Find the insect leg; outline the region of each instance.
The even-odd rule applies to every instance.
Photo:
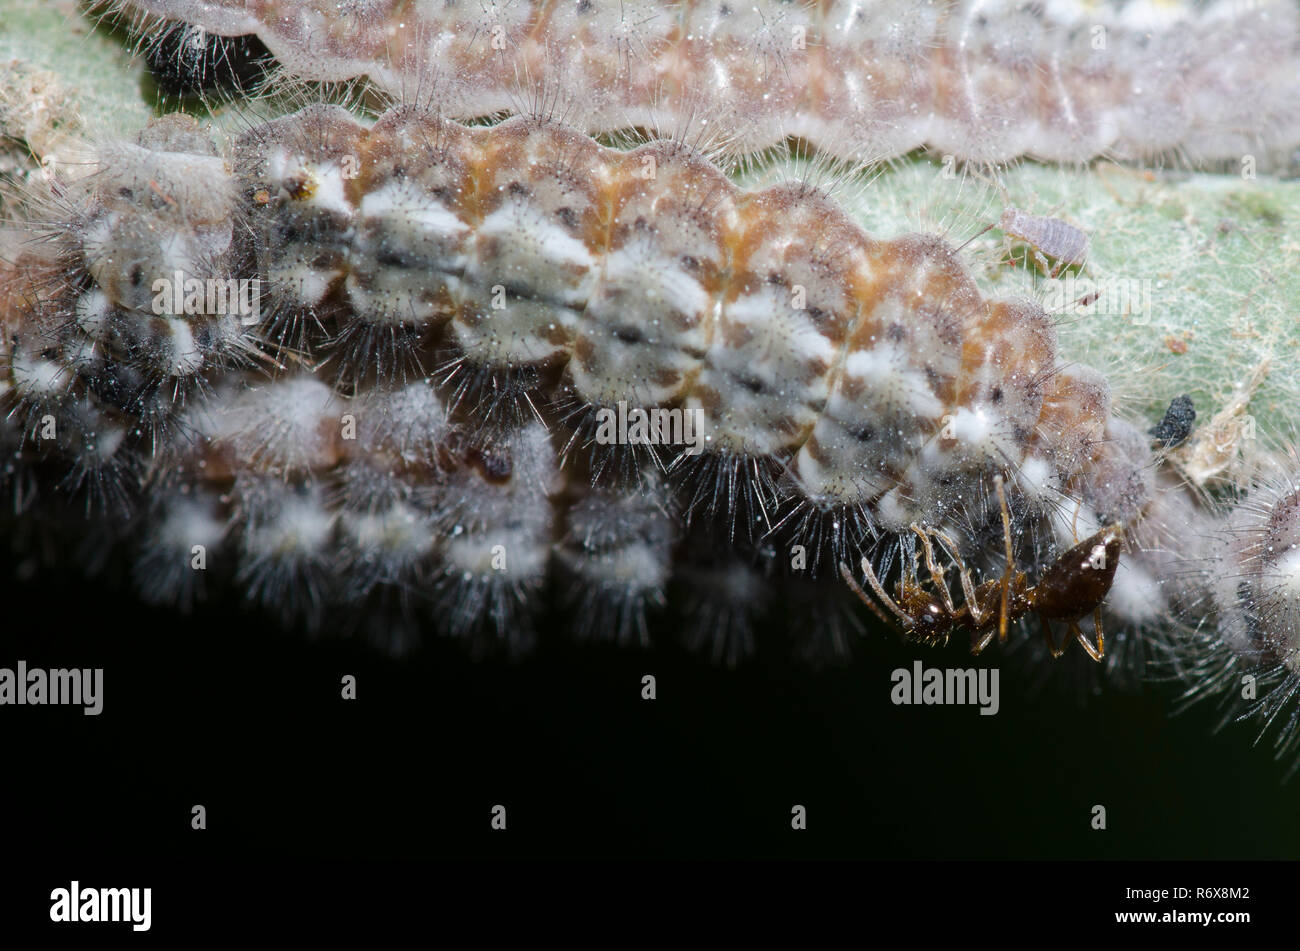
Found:
[[[886,626],[892,626],[895,622],[882,611],[878,604],[869,597],[852,576],[847,566],[842,561],[839,566],[841,575],[852,591]],[[905,629],[910,629],[912,622],[891,598],[886,594],[876,578],[868,559],[863,557],[863,567],[870,585],[882,602],[894,612],[897,621],[901,623]]]
[[[925,530],[914,524],[909,528],[920,537],[928,572],[932,583],[939,592],[946,608],[950,614],[956,614],[956,608],[943,575],[938,569],[934,557],[931,541]]]
[[[1002,582],[999,624],[999,640],[1004,643],[1006,639],[1009,604],[1009,588],[1014,566],[1009,511],[1005,496],[1002,476],[999,474],[994,476],[995,486],[999,501],[1004,531],[1006,566]]]
[[[1094,622],[1097,626],[1100,648],[1093,645],[1079,627],[1077,621],[1071,621],[1069,631],[1093,660],[1099,663],[1103,660],[1104,652],[1104,642],[1100,626],[1100,607],[1094,610]]]
[[[956,543],[947,535],[941,531],[932,529],[930,533],[944,545],[947,552],[957,566],[964,596],[966,609],[972,620],[977,625],[982,624],[986,614],[978,603],[973,583],[968,569],[961,557]]]
[[[1036,264],[1051,278],[1055,278],[1062,264],[1059,264],[1055,270],[1047,258],[1037,246],[1031,246],[1031,252]]]
[[[1060,657],[1064,650],[1064,645],[1059,648],[1056,646],[1051,633],[1050,625],[1046,617],[1040,614],[1039,618],[1042,628],[1044,636],[1049,652],[1054,659]]]

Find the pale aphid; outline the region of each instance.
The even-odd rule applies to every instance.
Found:
[[[1050,270],[1054,277],[1062,268],[1083,265],[1087,258],[1089,247],[1089,236],[1080,229],[1059,218],[1034,215],[1013,207],[1006,207],[999,219],[998,226],[1006,235],[1023,241],[1032,247],[1036,253],[1040,264],[1048,270],[1044,257],[1054,259],[1058,265]]]

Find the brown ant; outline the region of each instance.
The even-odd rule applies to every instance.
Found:
[[[945,645],[952,632],[967,627],[972,633],[972,653],[979,654],[997,633],[1000,642],[1005,642],[1008,626],[1031,612],[1038,615],[1051,656],[1060,657],[1073,638],[1098,663],[1105,656],[1100,606],[1113,583],[1123,539],[1122,526],[1115,522],[1059,555],[1044,571],[1035,585],[1029,585],[1026,574],[1015,567],[1009,516],[1001,475],[995,479],[1004,531],[1006,566],[1003,576],[975,586],[953,540],[941,531],[912,524],[909,529],[919,537],[930,579],[938,598],[924,589],[918,580],[919,555],[913,552],[910,572],[906,563],[893,599],[886,593],[866,556],[861,567],[874,594],[896,617],[892,620],[858,585],[843,562],[839,571],[855,594],[888,626],[900,625],[905,638],[928,645]],[[965,602],[957,608],[935,560],[932,539],[942,544],[958,569]],[[1098,643],[1094,646],[1080,629],[1077,621],[1091,611]],[[1059,647],[1053,640],[1049,621],[1066,621],[1068,630]]]

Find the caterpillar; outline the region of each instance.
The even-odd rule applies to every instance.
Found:
[[[179,29],[188,37],[256,35],[292,75],[318,81],[366,80],[396,96],[436,84],[447,115],[463,119],[515,110],[521,79],[565,92],[571,124],[593,133],[636,127],[662,134],[683,128],[683,112],[706,115],[729,131],[733,150],[749,154],[793,136],[843,159],[888,158],[922,147],[986,164],[1023,156],[1076,164],[1100,155],[1146,160],[1173,154],[1195,162],[1285,155],[1300,142],[1296,96],[1297,8],[1284,0],[1271,2],[1043,4],[1004,0],[765,2],[761,3],[576,0],[412,4],[390,0],[323,4],[307,0],[128,0],[110,5],[148,35]]]
[[[194,123],[174,115],[150,124],[133,145],[110,149],[97,173],[62,193],[75,227],[59,227],[45,268],[57,281],[8,320],[10,388],[33,433],[48,416],[75,433],[83,413],[121,417],[101,468],[136,472],[148,460],[110,461],[134,425],[163,469],[242,488],[252,478],[349,477],[343,432],[362,413],[339,410],[338,393],[365,404],[437,380],[419,461],[386,500],[434,490],[449,453],[491,485],[538,494],[558,470],[603,492],[644,494],[649,477],[664,483],[666,502],[645,512],[647,528],[662,576],[669,532],[652,526],[668,504],[699,512],[704,525],[751,516],[747,541],[803,546],[811,572],[847,551],[922,521],[960,534],[980,525],[968,500],[986,498],[995,473],[1014,474],[1017,516],[1076,526],[1137,517],[1150,498],[1126,486],[1148,457],[1119,453],[1125,424],[1111,417],[1104,382],[1087,368],[1059,365],[1051,320],[1032,300],[985,300],[949,244],[929,236],[871,239],[817,192],[795,183],[744,192],[681,143],[659,141],[622,153],[552,120],[525,116],[487,127],[466,127],[413,106],[393,108],[368,126],[339,108],[320,105],[257,126],[221,158]],[[269,316],[250,325],[226,307],[210,314],[187,288],[252,281]],[[660,414],[699,421],[694,446],[646,445],[634,422]],[[542,570],[558,515],[501,545]],[[235,368],[259,352],[300,367],[259,388]],[[303,512],[314,511],[315,546],[334,544],[332,523],[342,515],[308,487]],[[478,424],[465,446],[438,437],[448,419]],[[307,541],[301,532],[271,539],[287,553]],[[626,434],[608,425],[630,405],[634,424]],[[425,529],[458,521],[432,506]],[[395,450],[360,440],[366,458]],[[533,463],[511,462],[523,438]],[[437,364],[440,378],[410,371]],[[495,520],[514,524],[504,501]]]
[[[755,615],[815,603],[835,646],[850,604],[828,568],[869,556],[882,578],[914,555],[912,523],[943,531],[988,578],[1001,574],[1002,528],[991,486],[1006,477],[1015,545],[1034,572],[1111,521],[1124,525],[1126,545],[1106,602],[1108,654],[1172,626],[1168,649],[1189,684],[1217,664],[1259,664],[1271,712],[1289,707],[1287,613],[1258,589],[1233,603],[1194,569],[1233,523],[1235,507],[1210,505],[1155,455],[1143,428],[1113,412],[1107,376],[1060,355],[1059,330],[1039,303],[984,294],[953,245],[936,236],[874,237],[818,190],[799,184],[742,189],[679,137],[618,150],[543,112],[487,126],[460,124],[457,100],[440,85],[437,109],[411,102],[364,121],[335,106],[313,106],[264,122],[222,147],[196,122],[174,115],[150,123],[134,141],[105,144],[89,178],[56,182],[44,202],[4,235],[0,304],[8,484],[17,510],[50,519],[51,530],[126,548],[145,598],[183,605],[230,585],[286,618],[318,625],[338,607],[378,636],[403,640],[428,622],[486,648],[529,649],[529,616],[555,589],[568,599],[583,634],[644,643],[650,615],[675,603],[709,607],[686,637],[733,661],[751,650]],[[626,407],[669,424],[700,418],[700,443],[628,440]],[[256,281],[260,315],[187,302],[190,281],[205,289]],[[1232,648],[1241,615],[1278,622],[1250,651]],[[89,521],[78,510],[76,488],[97,498]],[[1271,121],[1251,128],[1254,140],[1285,127]],[[1244,495],[1268,508],[1268,487]]]

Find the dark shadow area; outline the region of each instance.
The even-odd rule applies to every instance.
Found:
[[[89,856],[600,856],[964,858],[1283,858],[1300,854],[1293,788],[1281,786],[1281,769],[1240,725],[1213,736],[1210,710],[1170,719],[1168,691],[1103,696],[1081,707],[1050,688],[1030,697],[1023,667],[1002,668],[1000,713],[981,717],[976,707],[894,706],[889,672],[920,657],[927,665],[972,666],[960,647],[918,654],[873,629],[848,666],[814,671],[769,654],[729,671],[669,645],[649,651],[574,644],[551,624],[536,654],[522,661],[470,661],[457,644],[436,640],[408,657],[392,660],[353,641],[287,633],[236,605],[209,607],[189,617],[144,607],[128,596],[72,577],[14,584],[14,565],[5,561],[0,666],[104,667],[104,711],[96,718],[69,707],[0,707],[7,757],[11,848],[37,843]],[[489,828],[494,804],[507,806],[507,832]],[[207,807],[208,829],[190,830],[191,806]],[[791,831],[791,808],[807,807],[808,830]],[[640,699],[644,674],[657,677],[657,700]],[[1107,807],[1107,830],[1089,827],[1095,803]],[[357,677],[357,700],[341,699],[341,677]],[[994,649],[981,662],[1000,663]]]

